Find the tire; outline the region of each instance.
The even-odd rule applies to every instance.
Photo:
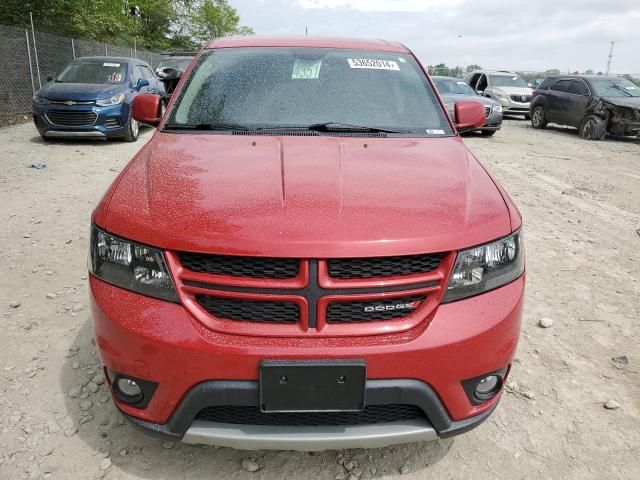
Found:
[[[140,124],[130,116],[126,126],[126,133],[123,139],[128,142],[135,142],[139,136],[139,132]]]
[[[539,105],[534,108],[531,116],[530,116],[532,127],[536,129],[542,129],[546,127],[547,123],[546,114],[542,106]]]
[[[580,137],[585,140],[596,140],[594,141],[604,140],[605,136],[605,127],[604,120],[599,117],[594,115],[589,116],[585,117],[580,126],[579,131]]]
[[[481,130],[481,134],[484,136],[489,137],[493,136],[497,131],[498,130]]]

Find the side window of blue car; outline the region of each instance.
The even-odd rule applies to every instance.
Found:
[[[139,66],[135,65],[133,68],[132,73],[132,77],[134,85],[137,85],[138,81],[143,78],[144,78]]]

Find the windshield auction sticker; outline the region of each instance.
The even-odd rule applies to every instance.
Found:
[[[322,60],[312,60],[296,59],[294,65],[291,79],[318,79],[322,62]]]
[[[389,60],[369,59],[347,59],[351,69],[371,69],[388,70],[392,70],[399,71],[400,69],[397,62]]]

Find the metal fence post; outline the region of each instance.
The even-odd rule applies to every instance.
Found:
[[[104,44],[105,50],[105,56],[108,56],[107,44],[106,43]]]
[[[28,31],[29,30],[25,29],[25,33],[27,48],[28,58],[30,77],[32,88],[32,92],[35,96],[35,86],[33,76],[33,71],[32,67],[30,49]]]
[[[73,57],[74,61],[76,58],[76,54],[75,49],[74,40],[75,39],[71,38],[71,44]]]
[[[30,17],[32,30],[32,34],[34,47],[34,51],[36,66],[37,73],[38,77],[38,82],[40,88],[41,86],[41,81],[39,65],[37,49],[35,36],[35,32],[33,20],[32,12],[30,12]]]

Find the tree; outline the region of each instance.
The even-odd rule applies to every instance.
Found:
[[[475,64],[471,64],[466,67],[466,73],[469,73],[475,70],[480,70],[483,68],[479,65]]]
[[[2,0],[0,11],[0,24],[15,25],[28,28],[30,24],[30,11],[33,15],[35,29],[68,36],[77,37],[119,44],[132,45],[135,39],[139,47],[157,50],[174,48],[179,49],[197,49],[203,41],[215,36],[234,34],[248,35],[254,33],[250,27],[242,26],[237,11],[230,5],[228,0]]]
[[[228,2],[228,0],[204,0],[195,10],[191,17],[194,37],[204,42],[211,39],[235,34],[238,35],[251,35],[255,32],[249,27],[240,25],[240,18],[237,12]]]

